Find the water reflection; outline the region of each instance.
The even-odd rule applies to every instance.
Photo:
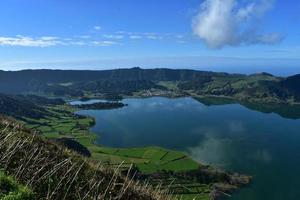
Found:
[[[229,162],[227,157],[228,153],[228,149],[229,149],[231,145],[231,141],[229,139],[225,139],[215,138],[211,136],[208,135],[198,146],[188,148],[187,152],[193,159],[201,163],[208,164],[212,164],[219,167],[224,168],[228,165]]]
[[[249,109],[269,114],[270,113],[275,113],[281,116],[282,117],[292,119],[300,119],[300,104],[288,105],[290,104],[284,104],[264,103],[252,103],[248,102],[238,101],[232,99],[224,98],[219,98],[210,97],[206,98],[197,98],[197,100],[205,105],[209,106],[222,105],[235,104],[237,103],[244,106]]]

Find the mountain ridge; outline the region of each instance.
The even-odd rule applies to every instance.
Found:
[[[192,96],[192,94],[201,95],[226,96],[245,101],[254,101],[282,103],[300,102],[300,90],[298,89],[300,84],[300,74],[284,78],[275,76],[265,72],[250,75],[205,71],[200,71],[188,69],[169,69],[165,68],[143,69],[135,67],[136,68],[105,70],[48,70],[44,69],[38,70],[6,71],[0,71],[0,93],[14,94],[33,93],[56,96],[86,97],[89,94],[99,94],[103,95],[108,94],[128,95],[130,96],[137,92],[153,90],[174,92],[176,90],[179,94],[173,96],[187,95]],[[171,83],[172,87],[170,89],[163,84],[167,82]],[[167,92],[155,92],[158,94]]]

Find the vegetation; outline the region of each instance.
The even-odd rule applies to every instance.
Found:
[[[127,105],[121,102],[99,102],[97,103],[89,104],[85,104],[75,105],[74,107],[81,109],[90,110],[107,109],[121,108]]]
[[[72,139],[68,138],[56,138],[58,139],[54,139],[53,141],[61,145],[70,150],[72,150],[77,153],[82,155],[83,156],[87,157],[91,157],[91,152],[84,146],[78,142]]]
[[[0,94],[0,113],[17,118],[21,118],[26,117],[37,119],[38,118],[42,118],[46,115],[50,114],[45,108],[35,103],[34,102],[32,97],[28,98],[24,97],[26,96],[6,95]]]
[[[283,88],[289,88],[289,92],[294,96],[296,101],[300,101],[300,87],[299,89],[300,81],[300,75],[296,75],[294,76],[288,77],[288,78],[284,80],[280,83]]]
[[[10,176],[7,176],[4,171],[0,169],[0,199],[3,200],[30,200],[34,199],[34,195],[32,191],[26,187],[22,185],[18,184],[14,178]]]
[[[18,95],[14,97],[17,98],[18,98],[23,101],[27,101],[32,103],[33,104],[43,106],[61,105],[62,105],[66,103],[63,99],[57,98],[48,98],[35,95]]]
[[[121,98],[122,95],[130,96],[142,91],[156,90],[148,95],[153,95],[178,96],[178,94],[193,95],[228,97],[234,98],[235,100],[253,102],[292,103],[299,103],[300,99],[300,92],[297,86],[300,81],[300,76],[298,75],[286,78],[276,77],[270,74],[265,73],[249,75],[219,73],[190,70],[154,69],[147,69],[134,68],[130,69],[109,70],[99,71],[37,70],[28,70],[13,72],[0,71],[0,92],[7,93],[24,93],[31,92],[56,96],[83,97],[105,97],[109,96]],[[140,96],[148,96],[143,91]]]
[[[73,89],[67,86],[62,85],[58,84],[52,85],[54,84],[52,84],[45,86],[43,89],[43,93],[48,94],[46,95],[59,96],[65,96],[76,97],[83,96],[84,94],[83,92],[77,89]]]
[[[122,199],[126,200],[137,199],[168,199],[165,192],[147,185],[138,184],[130,176],[123,176],[119,173],[118,168],[111,170],[91,161],[84,159],[80,156],[60,146],[42,139],[29,130],[24,128],[18,123],[12,120],[5,118],[1,118],[0,123],[0,165],[4,170],[8,174],[15,177],[18,181],[28,186],[34,193],[34,199],[66,199],[70,200],[87,199]]]
[[[111,79],[113,80],[104,80],[94,81],[75,83],[71,86],[72,88],[81,90],[82,91],[88,91],[94,93],[102,93],[107,95],[105,96],[110,96],[106,94],[119,94],[130,95],[134,92],[141,90],[145,90],[153,88],[160,89],[164,89],[163,87],[156,84],[152,81],[146,80],[117,80]]]
[[[231,77],[213,78],[212,81],[203,83],[198,85],[194,83],[189,81],[189,85],[182,89],[186,90],[189,94],[195,97],[203,96],[206,97],[224,97],[233,99],[240,102],[260,103],[287,104],[291,104],[298,102],[297,96],[300,94],[294,90],[290,85],[284,84],[289,78],[285,79],[273,76],[269,74],[263,73],[261,74],[256,74],[248,76],[241,78]]]

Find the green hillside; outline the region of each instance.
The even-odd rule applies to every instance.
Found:
[[[169,199],[162,191],[153,189],[149,186],[137,183],[128,176],[123,176],[118,169],[109,169],[76,154],[54,143],[45,140],[36,135],[28,129],[24,129],[18,122],[2,117],[0,121],[0,145],[0,165],[7,175],[15,177],[17,181],[22,184],[27,185],[34,194],[34,199],[54,199],[52,200],[63,199],[75,200],[82,199],[110,199],[114,198],[119,199]],[[15,192],[21,195],[31,194],[28,192],[24,194],[22,187],[15,186]],[[2,180],[6,180],[5,176]]]
[[[103,97],[109,95],[117,96],[115,95],[132,96],[137,95],[142,97],[154,95],[168,96],[172,97],[185,95],[230,97],[239,100],[253,102],[293,103],[299,103],[300,99],[299,83],[300,78],[299,75],[285,78],[277,77],[267,73],[263,73],[250,75],[235,74],[208,72],[192,70],[158,69],[150,69],[133,68],[127,69],[95,71],[48,70],[28,70],[12,72],[0,71],[0,92],[14,94],[27,93],[31,93],[55,96],[74,97],[86,98],[93,97]]]

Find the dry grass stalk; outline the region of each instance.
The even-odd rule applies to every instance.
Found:
[[[153,189],[147,182],[143,184],[134,181],[134,177],[130,176],[131,167],[126,177],[122,176],[119,170],[122,165],[122,163],[113,171],[104,167],[100,164],[96,166],[77,154],[67,151],[63,148],[55,144],[42,139],[30,131],[25,129],[18,123],[13,120],[2,118],[0,120],[0,168],[2,168],[8,173],[24,184],[31,188],[36,193],[36,199],[57,200],[57,199],[80,200],[114,199],[119,200],[136,200],[140,199],[153,200],[167,200],[172,198],[167,194],[166,190],[161,190],[161,185]]]

